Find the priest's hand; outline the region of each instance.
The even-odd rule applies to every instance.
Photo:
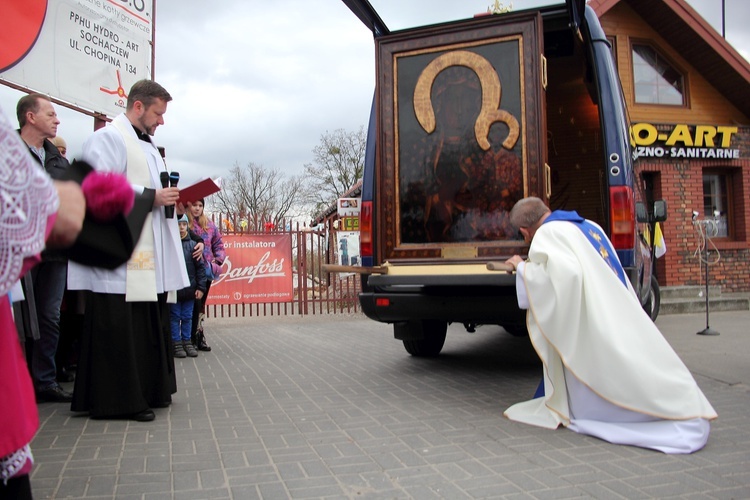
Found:
[[[519,264],[525,260],[518,255],[515,255],[509,259],[505,262],[509,267],[512,267],[512,270],[508,269],[510,270],[506,271],[510,274],[514,273],[517,269],[518,265]]]
[[[175,187],[170,187],[166,188],[156,189],[155,192],[154,207],[165,206],[171,206],[176,204],[179,199],[179,188]]]

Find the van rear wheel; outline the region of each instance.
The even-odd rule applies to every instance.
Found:
[[[646,312],[650,317],[653,322],[657,319],[660,309],[660,290],[658,280],[652,274],[649,292],[649,297],[643,307]]]
[[[514,324],[507,324],[501,325],[504,330],[511,335],[515,337],[525,337],[529,335],[529,333],[525,324],[512,323]]]
[[[447,332],[447,322],[432,320],[423,320],[420,322],[423,333],[423,338],[417,339],[403,340],[404,347],[409,354],[416,357],[436,357],[441,351],[445,341]]]

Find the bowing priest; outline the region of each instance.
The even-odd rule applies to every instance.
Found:
[[[530,197],[519,201],[511,211],[510,220],[530,244],[527,261],[516,255],[505,262],[515,269],[519,307],[528,309],[527,324],[531,341],[543,364],[543,396],[511,406],[503,413],[511,420],[552,429],[561,426],[617,444],[627,444],[669,453],[690,453],[701,449],[707,442],[711,420],[718,417],[688,370],[641,307],[610,242],[599,226],[574,212],[550,211],[541,199]]]
[[[179,189],[175,187],[161,187],[160,173],[166,171],[165,162],[151,139],[156,129],[162,124],[171,96],[160,84],[149,80],[142,80],[135,83],[128,93],[126,111],[106,126],[96,131],[83,145],[82,159],[100,171],[111,171],[125,174],[137,194],[134,212],[144,205],[148,213],[133,254],[127,263],[114,269],[84,267],[74,262],[69,263],[68,287],[72,290],[85,290],[84,329],[71,410],[89,413],[92,418],[124,418],[140,421],[151,421],[156,417],[152,409],[168,406],[176,387],[169,326],[167,302],[168,296],[189,285],[176,219],[166,217],[164,207],[174,205],[179,197]]]

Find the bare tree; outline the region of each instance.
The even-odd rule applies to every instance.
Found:
[[[331,133],[327,132],[321,136],[320,144],[313,149],[314,163],[304,165],[305,179],[306,186],[305,190],[307,202],[315,207],[313,212],[317,213],[334,202],[348,191],[363,175],[366,144],[366,133],[363,125],[357,131],[348,132],[343,129],[338,129]]]
[[[293,176],[288,178],[280,171],[255,164],[251,162],[242,168],[237,162],[231,169],[228,177],[223,180],[222,189],[212,199],[212,209],[227,214],[236,214],[241,218],[247,218],[247,230],[262,230],[266,224],[270,223],[277,227],[286,220],[300,216],[302,209],[298,208],[302,186],[301,177]]]

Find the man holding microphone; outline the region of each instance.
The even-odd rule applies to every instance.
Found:
[[[138,421],[151,421],[156,417],[152,409],[169,405],[176,388],[167,303],[168,296],[189,285],[176,221],[165,214],[165,208],[172,208],[179,198],[179,190],[176,186],[162,187],[161,174],[166,171],[165,163],[151,138],[157,127],[163,124],[168,102],[173,99],[162,86],[150,80],[141,80],[133,85],[128,95],[126,111],[105,127],[96,131],[83,146],[82,159],[98,170],[126,174],[138,197],[135,210],[145,202],[151,208],[134,252],[128,263],[115,269],[87,268],[71,262],[69,266],[68,288],[72,290],[86,290],[84,327],[72,406],[72,411],[88,411],[92,418],[126,418]]]

